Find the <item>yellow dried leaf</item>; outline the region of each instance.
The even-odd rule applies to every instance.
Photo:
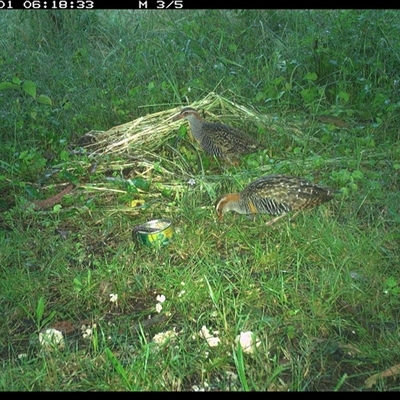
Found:
[[[366,388],[370,388],[374,385],[375,385],[378,379],[381,378],[393,376],[398,375],[400,374],[400,364],[397,364],[382,372],[375,374],[368,378],[365,382]]]
[[[144,201],[143,200],[135,199],[136,200],[132,200],[129,204],[129,207],[135,208],[136,207],[142,206],[144,203]]]

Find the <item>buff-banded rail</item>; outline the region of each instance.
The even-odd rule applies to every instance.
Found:
[[[252,182],[239,193],[229,193],[222,196],[215,202],[215,209],[220,222],[222,220],[225,213],[230,211],[234,211],[240,214],[268,214],[276,217],[268,221],[265,225],[271,225],[288,213],[294,211],[293,217],[301,210],[312,208],[326,202],[330,201],[338,191],[332,188],[318,185],[302,178],[285,175],[276,174],[262,177]]]
[[[190,107],[185,107],[172,120],[186,119],[189,123],[191,132],[194,138],[203,150],[210,155],[220,158],[232,163],[237,162],[241,155],[249,154],[264,149],[264,146],[251,136],[237,129],[222,123],[212,122],[205,121],[200,115],[198,111]]]

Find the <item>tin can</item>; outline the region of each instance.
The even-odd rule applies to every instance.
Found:
[[[173,235],[173,230],[171,221],[166,219],[155,219],[157,220],[152,220],[137,226],[133,228],[132,234],[135,241],[140,243],[146,246],[155,247],[160,247],[169,243]]]

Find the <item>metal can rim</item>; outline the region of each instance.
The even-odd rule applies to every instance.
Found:
[[[158,233],[162,232],[167,229],[172,225],[172,221],[171,220],[160,218],[162,219],[157,219],[151,220],[139,225],[134,228],[136,233],[145,234],[151,234]],[[166,225],[160,227],[156,225],[161,223]],[[152,229],[152,231],[150,232],[144,229],[148,228],[146,229]]]

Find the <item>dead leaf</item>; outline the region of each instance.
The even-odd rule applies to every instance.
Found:
[[[52,328],[60,331],[67,335],[72,333],[77,329],[76,324],[71,321],[67,320],[63,321],[60,321],[53,324],[52,323]]]
[[[375,385],[378,379],[381,378],[393,376],[398,375],[400,374],[400,364],[397,364],[382,372],[375,374],[368,378],[365,382],[366,388],[370,388],[374,385]]]
[[[128,206],[133,208],[143,206],[144,202],[145,201],[141,200],[133,199],[135,200],[131,200],[129,204],[128,205]]]
[[[346,121],[336,116],[320,115],[322,116],[318,116],[317,119],[324,123],[331,124],[337,126],[341,128],[349,128],[350,126]]]
[[[42,210],[53,207],[55,205],[61,201],[63,197],[74,189],[75,185],[71,184],[70,182],[63,190],[57,194],[51,197],[41,201],[31,202],[32,203],[27,203],[26,207],[33,204],[33,208],[36,209]]]

